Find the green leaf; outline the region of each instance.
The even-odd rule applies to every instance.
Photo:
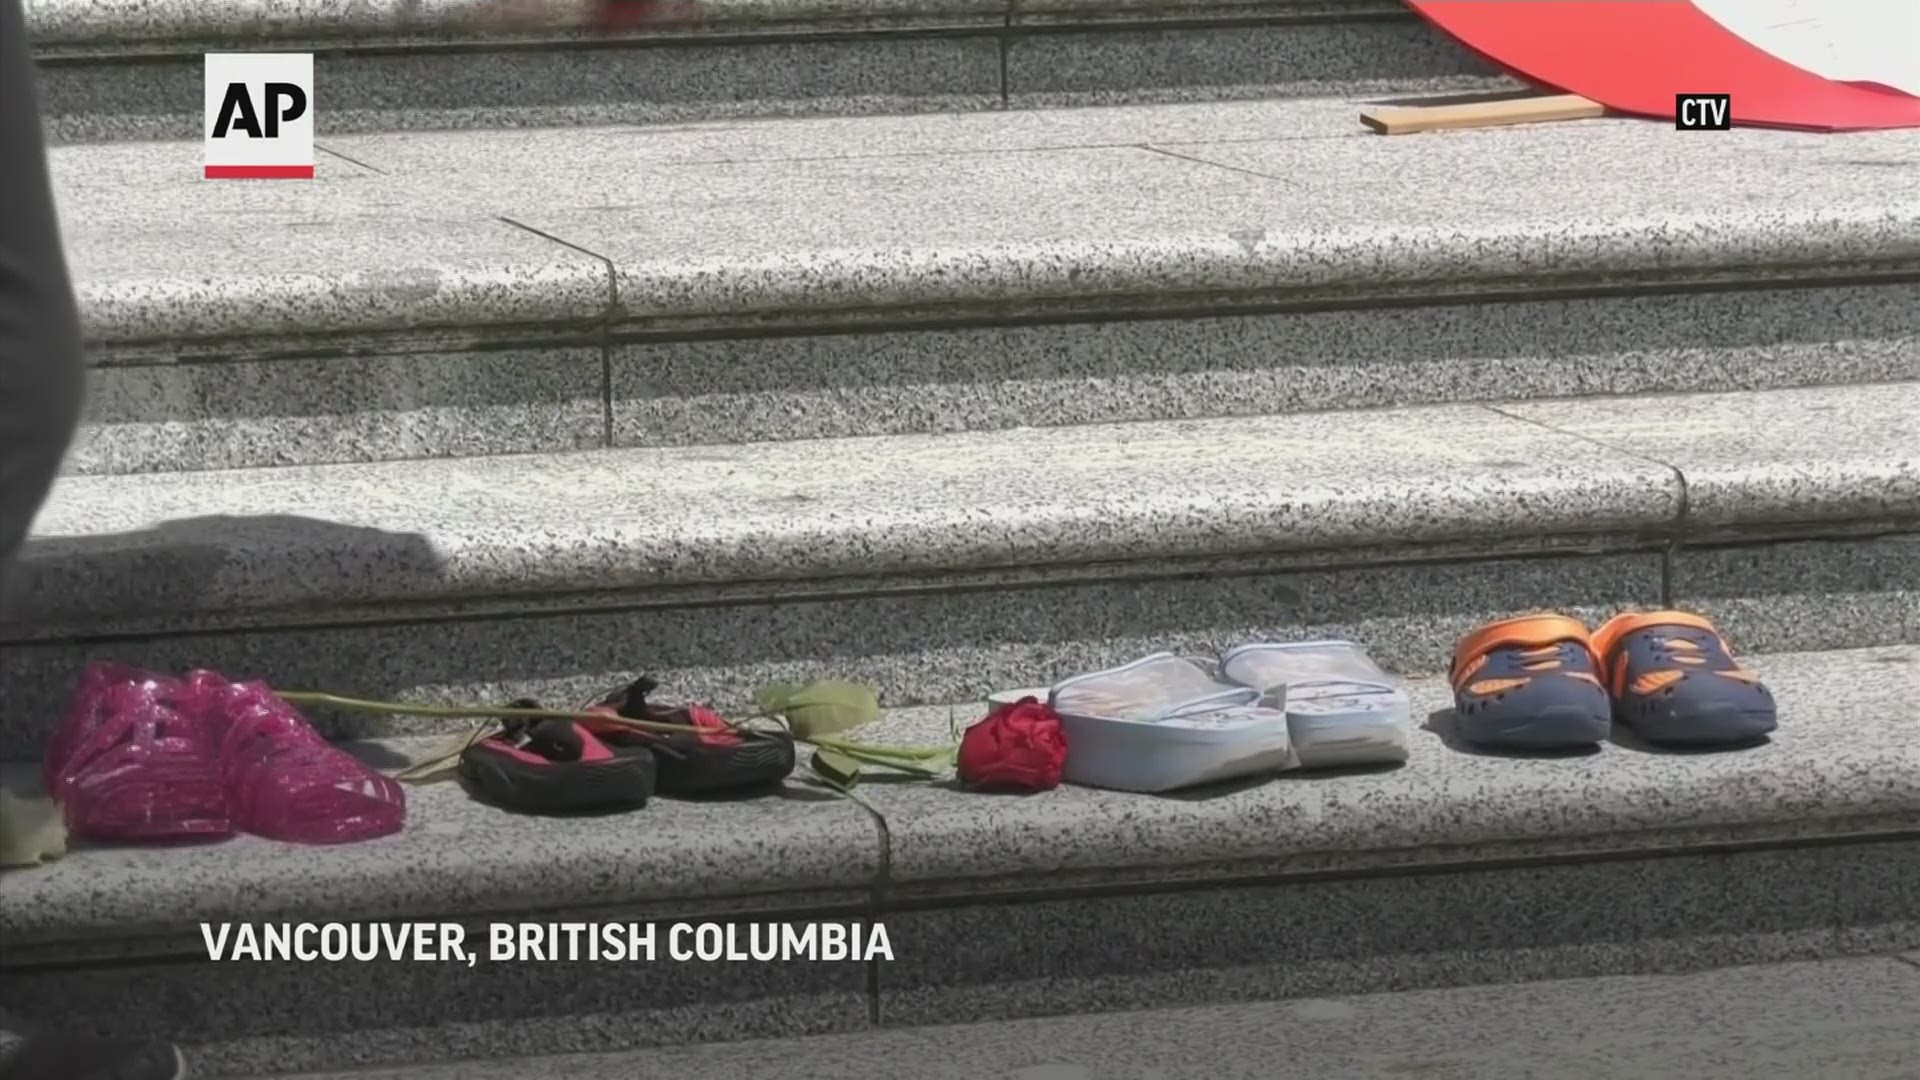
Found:
[[[767,716],[775,716],[784,713],[791,699],[805,688],[803,684],[783,683],[773,683],[761,687],[754,692],[755,701],[762,715]]]
[[[883,757],[893,760],[904,760],[910,762],[946,762],[954,758],[958,748],[955,744],[936,746],[896,746],[846,740],[819,735],[815,735],[806,740],[812,745],[854,754]]]
[[[788,696],[780,712],[785,718],[794,736],[803,740],[816,736],[829,736],[877,721],[881,712],[876,692],[869,687],[846,682],[822,681],[806,685]]]
[[[836,751],[822,748],[815,750],[810,760],[812,771],[832,786],[841,791],[849,791],[859,783],[861,764],[849,756]]]
[[[940,774],[916,760],[904,759],[881,750],[869,750],[856,744],[841,743],[830,749],[822,748],[816,751],[832,753],[869,765],[892,770],[923,778],[935,778]]]

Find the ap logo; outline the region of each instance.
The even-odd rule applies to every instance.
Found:
[[[311,54],[206,54],[205,59],[205,125],[204,176],[209,179],[311,179],[314,175],[313,130],[313,59]]]

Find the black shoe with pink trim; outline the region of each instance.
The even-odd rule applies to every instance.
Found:
[[[694,796],[742,793],[778,784],[793,772],[796,762],[796,746],[786,733],[735,727],[711,710],[698,705],[666,706],[646,700],[659,684],[644,677],[604,698],[601,703],[588,711],[665,725],[682,730],[656,731],[635,729],[612,722],[583,721],[595,736],[615,747],[643,747],[652,751],[657,761],[657,788],[663,795]]]
[[[595,735],[584,723],[562,719],[509,722],[501,733],[476,742],[461,753],[458,772],[480,798],[506,809],[535,814],[564,814],[641,808],[655,792],[657,768],[653,754],[644,746],[612,745]],[[540,708],[536,702],[513,702],[513,708]]]

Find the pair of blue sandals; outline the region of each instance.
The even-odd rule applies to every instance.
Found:
[[[1464,637],[1455,652],[1451,675],[1455,698],[1455,732],[1465,741],[1482,746],[1516,750],[1553,750],[1595,745],[1609,738],[1616,723],[1653,746],[1702,748],[1740,745],[1761,739],[1777,728],[1777,708],[1771,693],[1755,673],[1741,666],[1710,620],[1695,614],[1672,610],[1618,615],[1593,630],[1577,619],[1557,614],[1532,615],[1489,623]]]

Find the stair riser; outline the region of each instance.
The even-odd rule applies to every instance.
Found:
[[[1230,317],[1104,322],[670,344],[621,343],[611,351],[613,433],[621,446],[828,437],[1372,408],[1391,405],[1532,399],[1583,395],[1751,389],[1900,380],[1920,376],[1920,283],[1850,288],[1818,288],[1329,310]]]
[[[0,653],[0,757],[19,759],[35,756],[87,659],[113,658],[171,671],[209,665],[237,676],[267,677],[283,688],[434,702],[499,702],[523,695],[572,704],[644,671],[677,693],[743,711],[754,687],[773,681],[826,676],[869,682],[893,705],[978,701],[991,691],[1039,684],[1167,647],[1205,654],[1242,640],[1338,637],[1362,641],[1389,668],[1410,673],[1443,670],[1457,637],[1485,619],[1536,610],[1560,610],[1596,620],[1623,608],[1676,604],[1713,616],[1744,652],[1855,648],[1920,641],[1920,534],[1876,539],[1623,554],[1255,572],[1169,577],[804,601],[740,602],[613,612],[489,618],[441,611],[399,625],[246,630],[76,643],[20,644]],[[338,737],[447,730],[452,722],[316,715],[317,722]]]
[[[785,34],[664,39],[625,46],[337,48],[316,53],[319,135],[391,130],[679,122],[758,116],[974,110],[1054,104],[1467,91],[1507,85],[1480,61],[1409,17],[1347,21],[1034,31],[983,25],[943,33]],[[182,47],[170,55],[42,57],[43,96],[51,136],[60,141],[116,139],[198,139],[202,133],[201,47]],[[315,46],[274,41],[276,51]]]
[[[91,422],[68,459],[71,473],[145,472],[566,450],[605,445],[659,446],[1257,414],[1599,394],[1756,389],[1920,379],[1920,284],[1885,285],[1504,302],[1198,318],[895,331],[675,342],[633,340],[627,332],[498,336],[479,351],[470,337],[338,340],[105,350],[95,360]]]
[[[1681,972],[1733,965],[1882,953],[1920,947],[1920,844],[1905,841],[1527,866],[1070,897],[916,910],[882,909],[896,960],[891,964],[483,965],[476,969],[429,964],[301,965],[178,963],[9,973],[9,989],[44,1019],[81,1017],[113,1033],[168,1035],[197,1046],[204,1075],[227,1075],[858,1030],[870,1024],[920,1025],[1242,1000],[1351,994],[1519,980]]]
[[[177,961],[6,973],[7,982],[50,1008],[27,1019],[89,1023],[104,1031],[149,1033],[195,1045],[195,1076],[244,1075],[496,1055],[541,1044],[558,1052],[856,1030],[869,1025],[868,972],[861,963],[678,963],[662,958],[652,963],[480,963],[472,970],[459,963],[278,963]],[[697,910],[684,915],[689,921],[713,922],[714,916]],[[486,948],[484,930],[469,935],[470,947]],[[834,921],[868,921],[865,916],[840,913]],[[571,912],[546,919],[577,918]]]
[[[1893,951],[1920,943],[1920,893],[1912,887],[1920,845],[1909,843],[1630,860],[1174,893],[1049,900],[887,916],[898,961],[881,969],[880,1016],[888,1024],[937,1024],[1214,1001],[1367,993],[1435,986],[1683,970],[1785,959]]]
[[[248,345],[226,352],[195,345],[172,355],[160,348],[101,350],[90,373],[88,417],[67,456],[65,471],[71,474],[137,473],[522,453],[602,447],[607,444],[606,349],[602,343],[570,333],[526,335],[476,348],[470,337],[363,341],[349,349],[340,337]]]

